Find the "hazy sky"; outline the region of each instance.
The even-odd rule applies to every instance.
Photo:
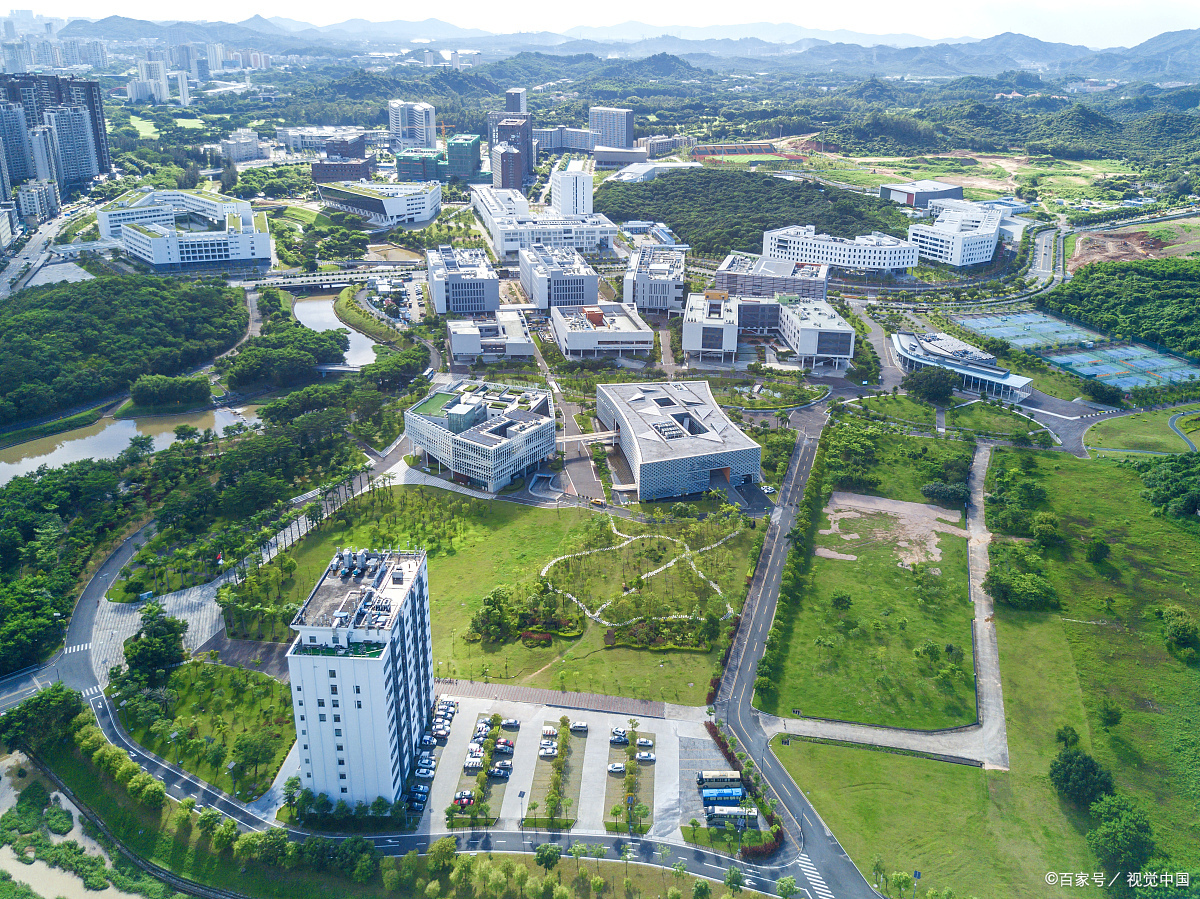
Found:
[[[493,31],[532,30],[562,31],[580,25],[609,25],[632,19],[655,25],[718,25],[748,22],[792,22],[816,29],[844,29],[875,34],[910,33],[932,38],[968,36],[980,38],[1008,31],[1024,33],[1044,40],[1083,44],[1094,47],[1131,46],[1162,32],[1200,27],[1200,5],[1194,0],[1158,0],[1145,6],[1122,0],[1067,0],[1009,3],[970,3],[959,0],[928,0],[919,4],[900,3],[895,0],[857,0],[853,3],[809,4],[771,0],[745,5],[715,0],[661,0],[651,5],[621,5],[615,9],[601,5],[528,0],[498,3],[493,0],[462,0],[449,4],[344,6],[311,0],[210,0],[202,5],[186,7],[189,14],[214,20],[241,21],[253,15],[282,16],[323,25],[358,16],[372,20],[415,19],[431,15],[457,25]],[[114,14],[162,21],[170,10],[185,8],[149,0],[56,0],[52,7],[36,11],[47,15],[99,17]]]

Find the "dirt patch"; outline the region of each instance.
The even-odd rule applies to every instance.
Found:
[[[837,534],[847,537],[841,533],[841,521],[849,519],[861,519],[860,530],[868,533],[870,542],[889,542],[895,545],[899,565],[909,569],[915,564],[941,560],[938,533],[944,533],[964,537],[968,536],[966,529],[956,524],[962,520],[962,513],[929,505],[840,492],[834,492],[825,510],[830,520],[830,529],[819,532],[828,535]],[[832,555],[820,552],[819,546],[816,553],[827,558],[842,558],[843,554],[828,550]]]
[[[1068,270],[1073,272],[1084,265],[1100,261],[1126,261],[1162,257],[1167,246],[1164,242],[1145,231],[1121,231],[1117,232],[1082,232],[1078,237],[1073,256],[1067,262]]]
[[[832,549],[822,546],[816,546],[814,549],[814,554],[819,557],[829,559],[849,561],[857,561],[857,556],[849,554],[840,553]]]

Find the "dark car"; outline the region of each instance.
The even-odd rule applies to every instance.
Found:
[[[615,745],[628,745],[629,741],[628,737],[624,736],[612,736],[610,739],[610,744]]]

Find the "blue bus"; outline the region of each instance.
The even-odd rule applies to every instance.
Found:
[[[729,805],[739,803],[744,796],[744,788],[740,787],[705,789],[701,791],[701,797],[704,805]]]

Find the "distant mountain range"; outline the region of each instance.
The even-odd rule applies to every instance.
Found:
[[[720,70],[755,70],[933,77],[994,74],[1023,69],[1052,77],[1109,78],[1124,80],[1173,81],[1200,79],[1200,29],[1164,33],[1133,47],[1096,50],[1078,45],[1048,42],[1011,32],[983,39],[959,38],[935,41],[909,34],[874,35],[844,31],[820,31],[789,24],[759,23],[726,27],[663,27],[634,22],[605,27],[579,27],[566,34],[547,32],[500,34],[464,28],[440,20],[372,22],[357,18],[324,27],[282,17],[255,16],[240,23],[154,22],[115,16],[93,21],[73,20],[60,32],[60,36],[125,40],[213,41],[250,45],[269,51],[324,48],[346,52],[411,47],[414,43],[438,49],[475,49],[492,61],[530,50],[561,55],[589,53],[602,57],[641,58],[667,52],[699,65]]]

